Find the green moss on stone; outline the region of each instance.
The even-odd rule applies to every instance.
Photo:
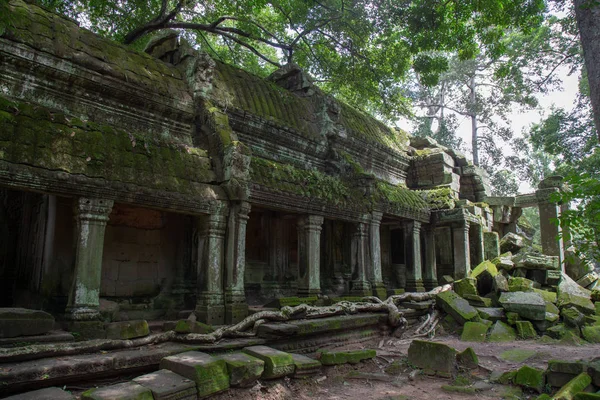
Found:
[[[535,368],[525,365],[518,370],[514,378],[514,383],[520,386],[528,389],[532,389],[540,393],[543,391],[545,384],[545,380],[544,371],[540,369]]]
[[[455,203],[456,199],[456,192],[448,187],[443,187],[441,188],[426,190],[417,191],[425,201],[431,209],[437,210],[450,209],[454,209],[456,205]]]
[[[486,336],[489,329],[489,327],[487,324],[478,322],[466,322],[463,328],[463,331],[461,335],[461,340],[471,342],[483,342],[486,340]]]
[[[340,351],[318,351],[320,362],[324,365],[329,365],[352,364],[356,364],[360,362],[365,360],[374,358],[376,355],[376,351],[371,349],[366,349],[362,350]]]

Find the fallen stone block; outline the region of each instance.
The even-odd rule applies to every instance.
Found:
[[[456,355],[456,358],[458,366],[465,369],[475,369],[479,367],[478,359],[477,355],[471,347],[469,347],[462,352],[461,352]]]
[[[186,334],[189,333],[206,334],[214,332],[214,328],[210,325],[198,321],[184,320],[178,320],[173,330],[178,333]]]
[[[541,295],[533,292],[509,292],[505,293],[502,293],[500,297],[499,302],[506,311],[515,312],[523,318],[532,320],[541,321],[545,319],[546,308],[546,304]]]
[[[587,363],[580,361],[549,360],[546,374],[548,384],[553,387],[562,387],[582,372],[586,372],[588,367]]]
[[[241,352],[234,353],[215,356],[215,358],[224,360],[226,364],[230,379],[230,386],[237,387],[243,387],[251,385],[263,375],[265,362],[260,359]]]
[[[571,246],[566,249],[564,253],[565,257],[565,268],[566,274],[574,280],[578,280],[586,274],[590,272],[594,271],[594,265],[582,255],[577,253],[574,247]]]
[[[512,383],[517,372],[516,370],[512,371],[493,371],[490,375],[489,381],[492,383],[499,383],[505,385],[510,384]]]
[[[585,326],[581,328],[583,338],[587,341],[591,343],[600,343],[600,326],[596,325],[592,325],[594,326]]]
[[[591,377],[585,372],[578,375],[561,388],[554,396],[553,399],[558,400],[572,400],[575,394],[584,390],[592,381]]]
[[[506,271],[509,272],[513,270],[515,266],[514,262],[512,260],[513,254],[510,252],[505,252],[492,260],[490,261],[496,265],[497,269],[501,269]]]
[[[579,285],[565,273],[561,273],[561,278],[559,283],[557,287],[557,291],[559,299],[562,295],[567,294],[587,298],[589,299],[591,296],[591,291],[584,288]]]
[[[532,323],[529,321],[516,321],[516,325],[517,333],[519,338],[527,340],[528,339],[533,339],[537,337],[537,334],[534,328]]]
[[[367,349],[363,350],[341,351],[320,351],[319,354],[320,357],[319,360],[323,365],[337,365],[349,363],[350,364],[356,364],[361,361],[373,358],[376,356],[376,351],[371,349]]]
[[[229,377],[226,364],[224,360],[217,359],[207,354],[195,351],[190,351],[163,358],[160,363],[160,368],[169,370],[195,382],[197,387],[197,393],[199,397],[205,397],[225,390],[229,388]]]
[[[506,324],[501,321],[497,321],[492,327],[489,334],[488,341],[491,342],[508,342],[516,340],[516,333],[514,329],[510,326]]]
[[[546,312],[545,315],[545,319],[542,321],[531,321],[534,326],[536,330],[543,333],[544,332],[551,327],[557,324],[559,320],[559,316],[558,313],[554,314],[555,313]]]
[[[560,270],[560,268],[557,256],[552,256],[541,254],[530,254],[520,254],[514,257],[513,260],[516,268],[523,268],[529,270]]]
[[[597,360],[592,362],[588,363],[587,372],[590,376],[592,379],[592,383],[596,386],[600,387],[600,360]]]
[[[509,292],[534,292],[534,282],[526,278],[512,277],[508,281]]]
[[[551,337],[555,339],[562,339],[568,336],[575,336],[580,337],[580,332],[579,328],[575,327],[569,327],[564,324],[560,323],[550,327],[546,330],[546,334]]]
[[[506,321],[509,325],[514,326],[519,319],[520,321],[520,315],[514,312],[507,312],[506,315]]]
[[[454,282],[453,287],[454,292],[463,298],[465,295],[478,295],[477,288],[477,280],[471,277],[466,277],[468,278],[461,279]]]
[[[4,398],[4,400],[74,400],[75,398],[72,394],[61,389],[56,387],[50,387],[20,394]]]
[[[491,307],[492,308],[483,307],[479,308],[478,306],[477,310],[481,319],[483,319],[488,320],[493,322],[504,319],[505,317],[505,313],[503,308],[499,308]]]
[[[161,370],[148,374],[137,377],[132,381],[150,390],[155,400],[179,400],[183,399],[188,400],[197,399],[197,391],[195,382],[166,369]]]
[[[499,295],[500,293],[509,291],[509,287],[507,278],[503,275],[501,274],[497,274],[494,278],[492,287],[494,292]]]
[[[501,253],[510,252],[514,254],[519,252],[523,248],[527,245],[525,239],[521,236],[514,233],[507,233],[500,241],[500,249]]]
[[[420,340],[413,340],[410,345],[408,351],[408,359],[410,363],[416,367],[424,370],[424,373],[432,375],[435,374],[445,377],[451,377],[455,375],[457,366],[456,361],[456,350],[448,346],[441,343],[432,342]]]
[[[589,297],[585,297],[569,294],[562,293],[558,295],[557,305],[560,309],[574,307],[582,313],[586,315],[591,315],[595,314],[595,307]]]
[[[292,377],[295,378],[303,378],[311,376],[320,373],[322,364],[319,361],[303,355],[291,353],[294,363],[295,367],[295,371]]]
[[[545,378],[543,370],[524,365],[517,372],[514,378],[514,383],[520,386],[528,389],[532,389],[540,393],[543,391],[545,384]]]
[[[468,321],[477,321],[479,318],[477,310],[464,299],[458,295],[453,291],[450,290],[439,293],[436,297],[436,304],[444,311],[455,319],[455,321],[462,325]]]
[[[291,354],[284,352],[265,346],[251,346],[243,349],[242,351],[250,356],[255,357],[265,362],[263,376],[263,379],[273,379],[293,374],[295,369],[294,361]]]
[[[106,337],[109,339],[119,339],[126,340],[146,336],[150,333],[148,324],[146,320],[137,320],[131,321],[114,322],[106,325]]]
[[[489,329],[489,325],[479,322],[466,322],[463,328],[461,336],[461,340],[471,342],[483,342],[486,340],[486,336]]]
[[[499,236],[497,232],[484,232],[484,259],[490,260],[498,256],[500,252],[499,242],[500,240]]]
[[[475,295],[474,295],[467,294],[462,297],[470,303],[473,307],[481,307],[488,308],[492,307],[492,299]]]
[[[560,312],[560,316],[562,317],[565,324],[569,326],[576,327],[581,327],[585,320],[585,315],[578,310],[577,308],[573,307],[564,307]]]
[[[470,274],[471,278],[475,278],[477,282],[477,289],[479,294],[484,295],[491,292],[493,289],[493,285],[494,277],[499,274],[496,265],[489,261],[482,261],[476,268],[472,270]]]
[[[578,392],[580,393],[575,394],[573,398],[573,400],[600,400],[600,393],[594,393]]]
[[[576,283],[583,287],[586,287],[590,285],[596,281],[600,278],[600,275],[594,271],[593,271],[586,274],[582,277],[576,281]]]
[[[53,329],[54,325],[54,317],[46,312],[39,310],[33,310],[22,308],[0,308],[0,338],[9,338],[23,336],[41,335]]]
[[[118,384],[110,386],[90,389],[84,392],[81,397],[82,400],[153,400],[153,396],[151,390],[143,386],[133,382],[127,382]]]
[[[556,292],[552,292],[545,290],[535,288],[532,290],[536,293],[541,295],[546,302],[555,303],[557,302],[557,294]]]
[[[587,286],[586,285],[586,289],[592,291],[592,292],[597,291],[600,289],[600,279],[597,279]],[[592,296],[592,300],[594,301],[598,301],[599,300],[594,300],[594,298]],[[593,296],[593,292],[592,295]]]

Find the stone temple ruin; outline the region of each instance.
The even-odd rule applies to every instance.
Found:
[[[463,279],[471,268],[499,254],[499,237],[515,230],[520,207],[540,205],[544,252],[564,259],[562,242],[556,239],[557,227],[548,221],[560,213],[560,207],[550,203],[548,194],[559,189],[550,182],[533,195],[510,198],[489,198],[485,175],[457,152],[391,128],[320,91],[301,70],[291,64],[262,79],[207,57],[170,32],[152,41],[144,54],[97,36],[72,21],[20,1],[14,0],[15,26],[1,33],[0,43],[0,306],[42,309],[65,321],[97,321],[104,303],[110,311],[103,319],[152,319],[183,310],[195,310],[198,320],[215,325],[238,322],[248,315],[248,306],[265,304],[278,297],[351,296],[377,295],[434,288],[443,276]]]
[[[132,339],[148,335],[148,321],[181,319],[162,342],[184,333],[191,343],[216,326],[230,325],[279,307],[306,304],[360,303],[363,297],[423,293],[455,280],[454,290],[437,294],[437,306],[461,324],[466,341],[515,335],[501,323],[510,313],[535,322],[535,330],[543,332],[558,320],[559,310],[536,297],[540,287],[555,289],[570,276],[582,286],[595,290],[600,284],[592,266],[569,249],[569,235],[551,221],[560,215],[562,206],[552,202],[552,194],[562,190],[560,178],[546,178],[535,193],[514,197],[490,197],[485,173],[456,151],[390,127],[320,91],[300,68],[290,64],[263,79],[208,57],[170,31],[152,39],[143,53],[97,36],[68,19],[21,0],[10,0],[14,23],[0,33],[0,346],[43,334],[57,326],[84,337],[104,338],[93,351],[134,346],[125,340],[119,346],[109,339]],[[205,347],[213,352],[245,347],[244,354],[231,355],[231,362],[246,362],[249,353],[261,369],[248,382],[266,373],[271,357],[286,359],[282,375],[315,370],[315,361],[279,351],[301,348],[315,352],[333,330],[342,336],[359,327],[362,336],[377,334],[387,320],[378,313],[313,321],[306,319],[283,325],[263,323],[258,330],[259,342]],[[124,355],[111,369],[159,365],[187,377],[185,356],[217,372],[226,365],[203,353],[175,356],[188,348],[174,343],[150,353],[143,362]],[[524,247],[518,222],[523,207],[540,208],[542,253],[512,255]],[[0,381],[16,391],[28,389],[29,382],[79,375],[75,367],[28,376],[23,365],[0,373]],[[0,351],[0,363],[39,359],[60,351],[40,348]],[[321,363],[357,362],[367,356],[359,354],[322,353]],[[428,312],[432,303],[416,302],[399,314],[412,322]],[[174,379],[194,396],[195,384],[167,371],[161,379]],[[589,322],[594,309],[588,293],[582,312]],[[513,302],[511,291],[535,293]],[[60,350],[69,356],[84,348],[76,345]],[[234,380],[233,374],[212,392],[223,390]],[[258,345],[274,338],[276,350]],[[505,307],[488,310],[493,300]],[[363,309],[374,310],[377,304],[363,305]],[[140,320],[141,324],[114,324]],[[154,342],[144,339],[137,346]]]

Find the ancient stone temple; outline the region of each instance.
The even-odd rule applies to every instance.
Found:
[[[287,65],[264,80],[196,51],[171,31],[153,39],[144,53],[99,37],[70,20],[19,0],[10,0],[15,24],[0,33],[0,307],[41,308],[66,321],[98,320],[102,303],[114,307],[103,318],[157,318],[184,310],[195,310],[199,320],[214,324],[237,322],[248,314],[248,305],[262,305],[275,298],[294,296],[384,296],[396,290],[421,291],[436,286],[445,274],[459,279],[480,262],[499,253],[492,211],[486,204],[486,177],[460,154],[428,139],[414,138],[324,94],[295,65]]]

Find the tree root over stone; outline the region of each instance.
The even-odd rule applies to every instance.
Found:
[[[403,337],[409,325],[397,305],[402,302],[413,301],[425,301],[434,299],[438,293],[451,289],[451,285],[444,285],[423,293],[407,293],[391,296],[384,300],[371,296],[364,297],[362,302],[349,302],[343,301],[330,306],[311,306],[303,304],[293,307],[283,307],[278,311],[263,311],[250,315],[237,324],[221,327],[208,334],[178,334],[173,331],[150,335],[143,338],[130,340],[109,340],[99,339],[75,343],[48,344],[32,345],[21,347],[0,349],[0,363],[79,354],[139,347],[144,345],[164,343],[170,341],[200,344],[206,344],[215,343],[224,338],[244,338],[255,337],[259,326],[267,321],[284,322],[292,320],[325,318],[329,316],[355,314],[365,312],[388,312],[388,323],[393,329],[393,337]],[[432,309],[427,318],[414,332],[414,337],[429,335],[435,329],[440,317],[438,310]]]

